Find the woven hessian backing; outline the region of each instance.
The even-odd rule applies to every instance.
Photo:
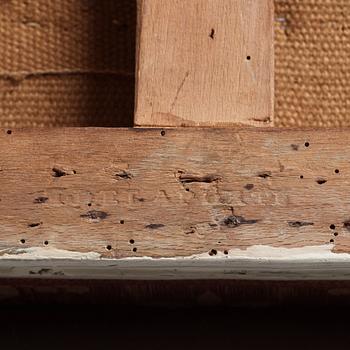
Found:
[[[341,127],[350,126],[350,0],[275,0],[276,48],[275,122],[277,126]]]
[[[1,0],[0,5],[0,127],[65,126],[131,126],[133,121],[135,51],[136,0]],[[350,0],[276,0],[276,126],[350,126]]]
[[[131,126],[133,122],[135,49],[136,13],[136,2],[129,0],[0,0],[0,126],[11,127],[52,126]]]

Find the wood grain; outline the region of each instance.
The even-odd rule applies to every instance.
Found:
[[[273,95],[274,76],[273,33],[273,0],[148,0],[139,2],[139,15],[136,113],[135,124],[139,126],[229,126],[237,124],[260,126],[273,126]]]
[[[34,247],[52,248],[84,253],[95,252],[106,258],[149,257],[184,257],[199,254],[214,256],[235,249],[245,250],[253,246],[291,248],[328,245],[336,252],[350,252],[350,206],[349,197],[350,153],[349,130],[330,131],[263,129],[186,129],[181,130],[173,129],[95,129],[13,130],[10,135],[5,130],[0,133],[0,202],[1,224],[0,247],[2,254],[13,250]]]

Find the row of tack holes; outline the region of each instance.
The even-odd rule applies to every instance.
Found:
[[[110,244],[106,246],[106,250],[109,251],[110,251],[114,248]],[[134,239],[130,239],[129,242],[130,245],[134,245],[135,244],[135,240]],[[19,240],[21,244],[26,244],[26,240],[23,238]],[[49,245],[49,241],[46,240],[42,243],[46,246]],[[135,253],[137,252],[137,248],[135,247],[131,250]],[[125,222],[124,220],[120,220],[120,224],[124,224]],[[91,206],[91,203],[90,203],[87,205]]]
[[[338,232],[335,231],[336,230],[336,226],[333,224],[330,225],[330,230],[334,231],[333,235],[335,237],[337,237],[339,235]],[[310,147],[310,143],[309,142],[305,142],[305,147],[308,148]],[[340,174],[340,170],[339,169],[335,169],[334,172],[336,174]],[[333,237],[331,240],[330,238],[330,243],[334,243],[335,241],[335,239]],[[325,183],[326,182],[322,181],[316,181],[321,185]],[[302,175],[301,174],[300,179],[304,179],[304,176]]]
[[[110,251],[114,248],[110,245],[107,245],[106,248],[106,250]],[[25,239],[21,239],[20,242],[21,244],[25,244],[26,242],[26,240]],[[135,242],[132,238],[129,242],[132,246]],[[42,243],[46,246],[50,244],[49,243],[47,240]],[[135,246],[133,249],[133,252],[137,253],[137,249]]]
[[[333,234],[334,237],[337,237],[338,236],[338,232],[334,231],[336,230],[336,227],[333,223],[332,225],[331,223],[330,228],[334,233]],[[333,237],[331,240],[330,238],[330,243],[335,243],[335,239]]]
[[[217,255],[217,250],[213,249],[209,252],[210,257],[211,256],[213,256]],[[330,229],[334,231],[335,229],[336,231],[336,226],[333,224],[331,224],[330,227]],[[335,238],[336,237],[338,236],[338,232],[334,232],[333,234]],[[225,255],[228,255],[229,253],[226,249],[224,252]],[[335,241],[336,240],[332,239],[331,238],[330,243],[334,243]]]
[[[21,240],[20,238],[20,243],[22,244],[26,244],[26,240],[22,238]],[[49,241],[46,240],[42,243],[46,246],[49,245]]]

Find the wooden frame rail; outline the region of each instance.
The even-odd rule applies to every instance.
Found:
[[[349,130],[231,129],[77,129],[47,130],[3,130],[0,135],[0,201],[1,223],[0,254],[0,277],[104,278],[129,279],[207,279],[216,278],[239,279],[348,279],[350,270],[350,203],[347,195],[350,185],[348,180],[350,151]]]

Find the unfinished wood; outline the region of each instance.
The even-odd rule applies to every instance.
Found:
[[[350,146],[348,130],[319,131],[311,130],[249,129],[103,129],[3,130],[0,135],[0,225],[0,257],[1,275],[38,271],[49,265],[64,267],[72,276],[134,278],[152,277],[157,265],[161,273],[154,276],[178,278],[176,265],[188,279],[205,272],[206,278],[225,277],[225,266],[233,273],[226,278],[236,278],[244,266],[250,277],[281,278],[280,269],[285,271],[284,278],[301,278],[298,272],[303,271],[303,276],[326,276],[336,265],[328,265],[327,269],[320,262],[336,262],[344,279],[350,267],[350,204],[347,194],[350,190],[349,173]],[[58,260],[59,263],[42,263],[41,259]],[[55,278],[61,270],[49,269]],[[16,265],[8,259],[18,260]],[[135,261],[126,258],[140,258]]]
[[[148,0],[139,2],[139,25],[136,110],[135,125],[142,126],[227,126],[237,124],[244,124],[258,126],[268,126],[273,124],[273,87],[274,83],[273,26],[273,0]]]

